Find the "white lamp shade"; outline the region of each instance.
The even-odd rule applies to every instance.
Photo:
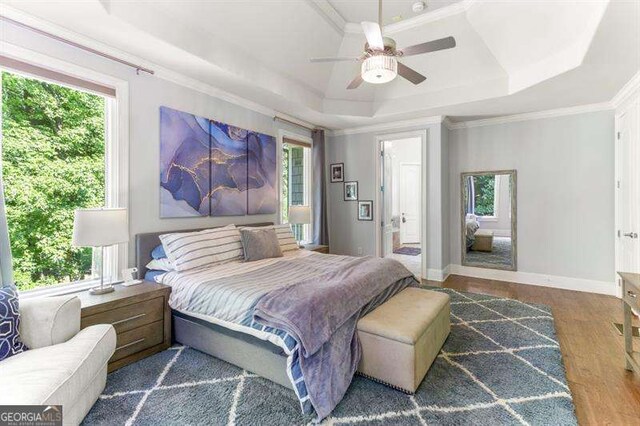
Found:
[[[75,211],[72,245],[78,247],[97,247],[108,246],[129,241],[129,236],[127,218],[127,211],[123,208],[106,208],[102,209],[79,209]]]
[[[290,205],[289,208],[289,223],[294,224],[309,224],[311,221],[311,210],[309,206],[297,205]]]

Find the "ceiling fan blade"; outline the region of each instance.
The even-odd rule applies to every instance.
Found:
[[[348,90],[355,89],[359,87],[362,84],[363,80],[362,76],[359,73],[351,82],[347,87]]]
[[[319,58],[312,58],[311,57],[310,62],[314,63],[331,62],[352,61],[358,61],[360,57],[321,57]]]
[[[411,82],[416,85],[426,80],[426,77],[414,70],[399,62],[398,63],[398,74]]]
[[[420,54],[442,50],[448,49],[452,48],[456,46],[455,37],[448,37],[423,43],[407,47],[400,50],[403,56],[407,56]]]
[[[361,23],[363,30],[370,48],[376,50],[384,50],[384,46],[381,29],[377,23],[365,21]]]

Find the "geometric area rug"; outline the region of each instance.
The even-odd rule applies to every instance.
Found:
[[[432,290],[445,292],[450,295],[452,331],[442,350],[415,395],[408,395],[362,377],[356,376],[343,400],[323,423],[332,424],[421,425],[576,425],[577,421],[555,332],[553,317],[549,307],[512,300],[439,288],[427,287]],[[309,424],[313,418],[302,414],[297,400],[292,391],[227,363],[188,347],[176,346],[109,374],[104,392],[83,422],[87,425],[113,424],[144,425],[202,424],[211,425],[282,425]]]

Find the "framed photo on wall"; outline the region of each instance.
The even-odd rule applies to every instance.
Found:
[[[363,221],[373,221],[373,200],[364,200],[358,202],[358,220]]]
[[[349,182],[344,182],[344,201],[357,201],[358,199],[358,182],[356,181],[351,181]]]
[[[333,163],[335,164],[330,164],[330,171],[331,183],[342,182],[344,182],[344,163]]]

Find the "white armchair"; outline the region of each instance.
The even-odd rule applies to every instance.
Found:
[[[55,297],[20,300],[20,336],[30,350],[0,361],[0,405],[63,405],[63,424],[78,425],[93,405],[105,387],[108,361],[114,352],[116,343],[116,333],[111,325],[96,325],[80,330],[80,300],[74,296]]]

